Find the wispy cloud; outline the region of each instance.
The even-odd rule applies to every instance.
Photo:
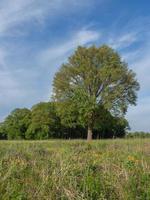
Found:
[[[140,85],[140,91],[138,94],[138,102],[136,107],[129,108],[129,110],[127,116],[128,119],[132,130],[150,131],[149,121],[150,119],[150,92],[149,94],[150,88],[150,58],[149,54],[150,50],[150,38],[149,40],[150,31],[147,30],[143,32],[143,28],[144,29],[148,28],[143,26],[141,31],[141,27],[136,27],[134,23],[134,29],[132,29],[132,33],[127,33],[126,35],[126,32],[116,40],[116,44],[115,46],[115,41],[113,47],[120,51],[124,60],[128,63],[130,68],[131,68],[136,72],[138,81],[139,81]],[[135,49],[135,46],[134,46],[136,42],[140,42],[140,43]],[[133,46],[134,48],[130,48]]]
[[[30,93],[34,93],[35,95],[35,91],[38,95],[38,89],[36,86],[37,83],[39,78],[42,74],[42,73],[46,74],[50,74],[50,77],[53,77],[54,73],[57,69],[56,66],[67,58],[67,55],[71,53],[78,45],[86,45],[95,41],[100,37],[100,35],[97,31],[88,30],[82,29],[84,30],[78,31],[71,37],[70,38],[66,38],[64,42],[61,44],[51,47],[49,47],[38,52],[34,55],[30,64],[31,65],[26,68],[25,69],[26,63],[27,62],[22,61],[22,68],[19,69],[17,65],[12,72],[11,68],[14,67],[14,64],[9,62],[9,59],[6,63],[5,55],[4,51],[0,51],[1,62],[0,75],[0,92],[1,90],[0,97],[0,104],[6,104],[9,102],[3,100],[4,98],[9,100],[10,99],[11,99],[11,103],[14,102],[20,101],[20,97],[24,97],[25,99],[25,95],[27,95],[27,99]],[[31,68],[29,67],[34,64],[37,67]],[[45,87],[50,88],[49,84]],[[50,95],[45,95],[48,96]],[[44,99],[47,100],[49,99]]]
[[[56,62],[57,64],[60,60],[62,62],[67,57],[69,53],[73,53],[72,52],[77,46],[82,45],[87,45],[96,41],[99,39],[100,39],[100,33],[96,31],[84,29],[77,31],[71,37],[66,39],[66,41],[60,44],[56,44],[56,46],[52,47],[51,46],[47,48],[40,52],[40,55],[38,55],[38,60],[40,57],[41,63],[43,63],[46,67],[45,63],[52,63]]]
[[[137,34],[136,32],[132,32],[130,33],[126,33],[122,35],[122,33],[120,36],[116,35],[115,37],[109,39],[108,44],[114,48],[120,50],[118,49],[122,49],[128,47],[138,40]]]
[[[5,65],[5,61],[6,53],[4,49],[2,48],[0,48],[0,69],[4,69]]]
[[[34,23],[44,23],[44,19],[47,17],[51,18],[52,20],[59,15],[60,15],[66,12],[72,12],[75,10],[76,12],[83,8],[84,7],[85,8],[90,5],[92,5],[91,2],[93,1],[89,0],[76,1],[72,0],[22,0],[1,0],[0,3],[0,35],[3,36],[10,35],[15,31],[15,34],[21,32],[22,28],[26,25],[27,21],[29,24]],[[17,30],[12,29],[15,28],[17,27]],[[18,29],[19,27],[20,25],[20,29]]]
[[[50,90],[49,75],[52,79],[52,74],[51,69],[47,68],[43,69],[40,67],[48,63],[53,62],[54,66],[55,67],[58,60],[64,59],[65,55],[72,51],[78,44],[83,45],[98,39],[98,33],[91,30],[87,30],[83,29],[79,31],[75,29],[70,38],[62,38],[63,42],[59,45],[51,47],[47,47],[41,51],[42,47],[37,47],[36,52],[32,52],[33,56],[29,62],[28,59],[29,49],[32,48],[32,41],[28,41],[22,45],[19,42],[20,35],[23,39],[26,34],[33,34],[29,32],[32,31],[34,26],[37,31],[42,29],[43,25],[47,25],[46,19],[48,19],[48,27],[59,17],[64,14],[78,13],[83,9],[90,8],[93,1],[91,0],[76,1],[72,0],[25,0],[1,0],[0,3],[0,105],[1,109],[0,120],[9,113],[8,112],[16,107],[23,106],[30,106],[39,101],[48,100]],[[44,64],[40,64],[42,60]],[[15,37],[15,39],[11,38]]]
[[[1,1],[0,6],[0,13],[1,11],[0,20],[0,34],[3,35],[7,34],[11,34],[11,30],[14,26],[15,27],[21,23],[28,21],[31,19],[34,20],[39,20],[43,17],[44,13],[44,9],[43,8],[36,5],[34,0],[25,0],[27,1],[19,0],[13,0],[15,1],[8,0],[4,0],[6,1]]]
[[[146,97],[141,98],[143,97],[141,97],[138,102],[138,106],[130,108],[128,114],[127,112],[127,117],[130,123],[130,125],[133,131],[144,131],[148,132],[150,131],[150,127],[149,123],[150,119],[150,96]]]

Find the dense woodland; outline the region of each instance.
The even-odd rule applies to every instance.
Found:
[[[34,105],[31,110],[26,108],[13,110],[10,114],[0,126],[0,138],[3,139],[38,139],[61,138],[68,139],[75,138],[86,138],[86,127],[80,126],[70,127],[61,123],[61,118],[57,114],[56,110],[55,103],[51,102],[41,102],[41,103]],[[125,132],[128,127],[128,123],[125,119],[121,118],[113,117],[109,112],[103,111],[103,114],[97,119],[97,123],[94,128],[94,138],[102,138],[123,137],[125,134]]]

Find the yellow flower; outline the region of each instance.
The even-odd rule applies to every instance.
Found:
[[[135,161],[135,157],[133,156],[128,156],[128,160],[131,161]]]
[[[134,162],[134,163],[138,164],[140,161],[133,156],[128,156],[128,161]]]

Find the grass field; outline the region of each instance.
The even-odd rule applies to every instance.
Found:
[[[76,140],[74,141],[62,141],[58,140],[44,141],[0,141],[0,200],[60,200],[119,200],[150,200],[150,139],[145,139],[117,140],[105,140],[88,142]]]

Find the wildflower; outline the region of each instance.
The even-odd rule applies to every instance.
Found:
[[[135,161],[135,157],[133,156],[128,156],[128,160],[131,161],[135,162],[133,161]]]
[[[128,156],[128,161],[136,164],[139,164],[140,161],[133,156]]]

